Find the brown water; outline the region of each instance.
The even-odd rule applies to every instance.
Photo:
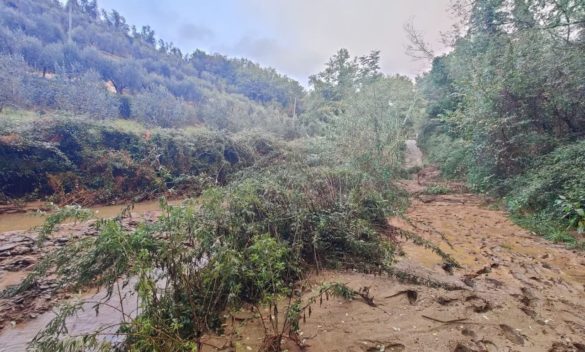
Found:
[[[126,314],[135,314],[137,307],[136,297],[130,295],[131,289],[130,285],[122,289],[122,295],[128,296],[121,305],[116,291],[110,303],[113,307],[101,307],[99,316],[96,316],[93,306],[95,302],[103,300],[105,292],[93,292],[80,294],[70,300],[72,302],[84,300],[83,310],[67,320],[70,335],[77,335],[90,332],[102,327],[118,323],[122,320],[122,315],[119,310],[122,306]],[[40,331],[55,317],[55,311],[47,311],[28,321],[12,326],[8,326],[0,332],[0,352],[12,352],[25,351],[27,345],[34,337]],[[5,214],[0,215],[0,233],[15,231],[26,231],[43,224],[47,215],[40,214],[33,210],[43,207],[43,203],[37,202],[29,204],[25,208],[29,211],[25,213]],[[26,277],[28,270],[15,272],[5,271],[0,271],[0,290],[19,283]],[[91,207],[95,218],[109,218],[119,215],[126,206],[121,205]],[[135,204],[132,213],[138,215],[160,210],[159,201],[153,200]],[[115,327],[105,331],[104,339],[113,340],[113,335],[106,334],[115,332]],[[169,201],[170,204],[179,204],[181,200]]]
[[[0,233],[11,231],[28,230],[38,226],[42,225],[46,218],[46,214],[39,213],[34,211],[30,211],[25,213],[7,214],[0,214]],[[94,213],[95,217],[100,218],[110,218],[119,215],[126,205],[109,205],[107,206],[99,206],[90,208]],[[134,206],[133,212],[139,213],[143,213],[160,209],[158,200],[151,200],[137,203]],[[170,202],[171,204],[178,203],[179,202]]]
[[[96,293],[89,293],[81,294],[71,300],[72,303],[76,301],[81,301],[85,302],[82,309],[75,315],[67,319],[67,327],[69,332],[69,336],[74,336],[89,333],[101,328],[105,328],[102,335],[105,340],[112,341],[115,339],[116,324],[120,323],[125,315],[132,317],[136,315],[138,307],[136,297],[131,294],[131,284],[119,290],[115,289],[111,299],[107,301],[108,305],[102,305],[97,316],[93,307],[96,302],[100,301],[104,301],[106,293],[103,291]],[[0,334],[0,352],[16,352],[25,351],[28,344],[56,315],[54,311],[49,311],[28,322],[4,329]],[[118,298],[119,296],[123,297],[123,303]],[[121,312],[123,307],[124,315]]]

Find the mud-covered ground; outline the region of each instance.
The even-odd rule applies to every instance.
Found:
[[[398,271],[412,274],[437,287],[408,283],[393,277],[382,277],[349,272],[328,272],[310,278],[315,284],[335,281],[344,283],[356,290],[367,286],[377,306],[373,307],[360,300],[346,302],[340,299],[333,299],[312,306],[312,315],[301,325],[306,351],[449,351],[458,352],[481,351],[555,351],[585,351],[585,255],[548,242],[513,224],[502,211],[491,209],[486,200],[472,194],[460,193],[464,188],[457,184],[449,185],[458,193],[432,196],[419,193],[434,181],[439,172],[432,168],[426,168],[419,179],[403,181],[403,185],[412,192],[412,205],[405,215],[389,220],[395,227],[411,231],[437,244],[460,264],[461,268],[444,265],[442,258],[433,252],[398,237],[404,252],[395,266]],[[261,323],[252,318],[237,325],[238,337],[234,346],[256,351],[261,343]],[[316,294],[308,291],[305,297]]]
[[[458,262],[461,268],[445,264],[439,255],[394,234],[389,234],[390,240],[400,243],[404,255],[397,258],[396,271],[421,279],[428,284],[414,284],[395,277],[367,275],[351,272],[325,272],[311,277],[308,281],[314,285],[303,294],[305,298],[313,296],[320,283],[338,281],[356,290],[367,286],[376,306],[369,305],[360,299],[349,302],[334,298],[312,305],[312,314],[301,324],[303,349],[307,351],[447,351],[459,352],[480,351],[585,351],[585,254],[546,241],[513,224],[502,211],[492,208],[486,200],[465,191],[462,185],[445,183],[453,192],[445,195],[426,195],[424,189],[437,182],[438,170],[428,166],[411,179],[401,183],[411,194],[411,208],[402,216],[388,220],[394,227],[410,231],[436,244]],[[58,235],[73,232],[80,236],[93,235],[91,224],[68,225],[42,248],[35,247],[34,234],[29,232],[14,232],[0,235],[0,288],[19,282],[25,273],[45,253],[67,242],[69,238]],[[0,327],[5,330],[0,336],[0,342],[15,322],[19,328],[69,294],[54,291],[49,281],[33,291],[10,300],[0,300]],[[256,351],[262,343],[263,331],[259,318],[250,313],[242,313],[226,329],[227,337],[208,337],[205,351],[226,350]],[[292,346],[290,351],[302,349]],[[126,226],[132,226],[132,218]]]

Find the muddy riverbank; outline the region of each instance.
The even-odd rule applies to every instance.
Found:
[[[43,224],[51,210],[51,205],[40,201],[32,202],[20,207],[18,211],[10,212],[0,213],[0,234],[13,231],[24,231],[32,229]],[[93,212],[95,218],[111,218],[120,214],[127,206],[126,204],[120,204],[116,205],[106,205],[96,206],[88,208]],[[134,203],[132,212],[140,214],[152,211],[156,211],[160,209],[158,200],[151,200]],[[181,202],[178,200],[169,202],[172,204]]]
[[[309,299],[322,282],[341,282],[356,290],[367,287],[376,304],[369,305],[358,299],[350,301],[332,298],[312,307],[312,313],[301,324],[302,349],[315,352],[368,351],[411,351],[494,352],[515,351],[538,352],[585,352],[585,254],[546,241],[517,226],[508,219],[506,213],[489,205],[489,200],[466,192],[463,185],[441,181],[436,167],[422,167],[420,158],[414,156],[411,166],[422,169],[412,179],[401,181],[401,185],[411,194],[411,205],[404,215],[388,219],[393,228],[409,231],[435,244],[457,262],[460,267],[447,263],[432,250],[416,245],[399,235],[401,231],[389,231],[389,240],[398,244],[403,255],[398,256],[395,266],[396,276],[378,276],[349,272],[323,272],[309,276],[303,298]],[[55,291],[49,281],[13,300],[0,300],[0,326],[0,351],[22,351],[27,343],[53,315],[47,310],[61,300],[95,297],[92,291],[81,293]],[[62,246],[72,237],[95,235],[93,224],[89,223],[63,225],[42,248],[35,247],[35,233],[30,231],[14,231],[0,235],[0,287],[18,283],[43,254]],[[224,336],[209,336],[204,351],[256,351],[262,343],[263,331],[261,318],[248,312],[228,321]],[[71,321],[72,331],[81,332],[115,320],[120,316],[114,312],[101,312],[97,318],[91,308]],[[124,226],[130,228],[140,220],[154,221],[159,213],[155,210],[150,210],[124,220]],[[437,183],[451,190],[448,195],[428,195],[424,190]]]
[[[35,229],[45,221],[47,213],[39,215],[31,206],[27,212],[0,215],[0,291],[18,284],[24,280],[34,266],[46,255],[64,246],[72,240],[97,235],[96,220],[102,218],[111,218],[119,215],[126,206],[117,205],[90,208],[93,214],[94,219],[83,223],[65,223],[59,226],[57,230],[42,243],[38,243],[38,231]],[[60,301],[81,295],[85,297],[92,291],[78,292],[69,292],[57,289],[51,278],[46,278],[38,285],[12,298],[0,298],[0,331],[13,329],[21,335],[25,341],[30,340],[45,323],[49,321],[52,314],[46,313]],[[121,220],[123,227],[129,230],[134,228],[143,221],[154,222],[161,213],[158,200],[133,204],[131,215]],[[0,341],[7,341],[4,334],[1,334]],[[177,204],[181,201],[172,201],[171,204]],[[94,321],[95,316],[87,322]],[[25,323],[32,320],[34,324]],[[23,345],[21,339],[18,346]]]

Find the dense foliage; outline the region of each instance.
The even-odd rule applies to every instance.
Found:
[[[571,203],[580,202],[583,185],[580,181],[585,175],[579,159],[585,152],[585,147],[581,141],[585,132],[585,2],[576,0],[558,1],[523,0],[510,2],[502,0],[457,1],[455,9],[463,14],[465,31],[456,35],[452,52],[434,59],[431,71],[419,80],[418,86],[429,102],[427,110],[429,119],[420,135],[420,140],[431,160],[437,162],[447,176],[466,178],[474,189],[502,195],[510,194],[510,209],[516,211],[552,211],[554,202],[560,196],[566,196]]]
[[[177,130],[171,129],[146,129],[138,125],[121,122],[93,122],[80,118],[57,116],[40,116],[28,113],[7,112],[0,115],[0,197],[9,198],[52,196],[53,200],[62,203],[88,204],[126,201],[152,198],[165,193],[177,196],[190,192],[199,193],[207,184],[225,184],[231,174],[264,158],[270,159],[278,154],[278,143],[266,137],[251,133],[233,137],[201,128]]]
[[[199,50],[184,54],[170,43],[156,38],[154,30],[147,25],[139,29],[126,23],[126,19],[114,10],[110,12],[100,11],[95,1],[68,0],[65,5],[56,0],[7,0],[0,2],[0,110],[6,106],[43,110],[60,110],[87,115],[93,119],[104,119],[116,117],[129,118],[164,127],[185,125],[204,122],[209,126],[221,129],[238,130],[271,120],[273,126],[284,119],[290,120],[295,113],[296,101],[303,98],[304,90],[296,81],[244,59],[229,59],[218,54],[211,55]]]
[[[140,315],[133,318],[125,315],[116,332],[128,336],[119,347],[128,350],[151,350],[182,351],[200,347],[200,336],[210,330],[221,331],[226,310],[251,304],[260,315],[262,304],[272,302],[271,309],[278,309],[278,297],[291,297],[295,303],[286,307],[287,316],[300,306],[300,297],[293,296],[296,281],[303,275],[301,270],[309,267],[352,268],[371,272],[386,271],[391,263],[393,250],[381,233],[387,226],[385,215],[394,210],[383,199],[367,175],[341,169],[307,168],[293,163],[277,172],[266,171],[252,179],[245,177],[227,187],[207,189],[198,201],[199,206],[187,203],[181,206],[163,206],[164,212],[156,223],[139,226],[137,230],[127,232],[119,223],[120,219],[100,222],[98,236],[78,241],[46,258],[24,284],[7,294],[14,294],[33,285],[37,279],[54,270],[62,286],[95,284],[104,285],[112,292],[119,288],[119,278],[132,281],[141,303]],[[100,344],[99,332],[82,338],[64,338],[63,325],[53,325],[33,342],[32,349],[41,351],[90,348]],[[284,330],[285,336],[292,336],[300,318],[297,314]]]

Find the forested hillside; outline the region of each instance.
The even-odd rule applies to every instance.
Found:
[[[0,8],[0,107],[15,107],[44,111],[61,110],[95,119],[127,118],[158,126],[167,127],[201,124],[214,128],[236,131],[262,124],[277,128],[286,124],[300,106],[296,101],[303,98],[304,90],[297,82],[276,72],[245,59],[230,59],[219,54],[208,54],[200,50],[190,53],[184,53],[172,44],[156,37],[154,29],[144,26],[139,29],[127,23],[124,17],[116,11],[106,12],[99,9],[95,0],[69,0],[65,5],[57,0],[1,0]]]
[[[418,80],[417,85],[428,101],[427,110],[429,117],[419,139],[433,161],[450,177],[464,177],[474,190],[489,192],[498,196],[506,196],[508,209],[517,215],[530,215],[520,221],[556,239],[572,241],[572,237],[564,236],[549,226],[552,221],[585,230],[583,210],[585,206],[585,74],[585,2],[576,0],[556,1],[517,0],[512,2],[500,0],[477,0],[469,2],[458,2],[454,9],[463,15],[463,34],[456,37],[452,53],[434,58],[431,71]]]

